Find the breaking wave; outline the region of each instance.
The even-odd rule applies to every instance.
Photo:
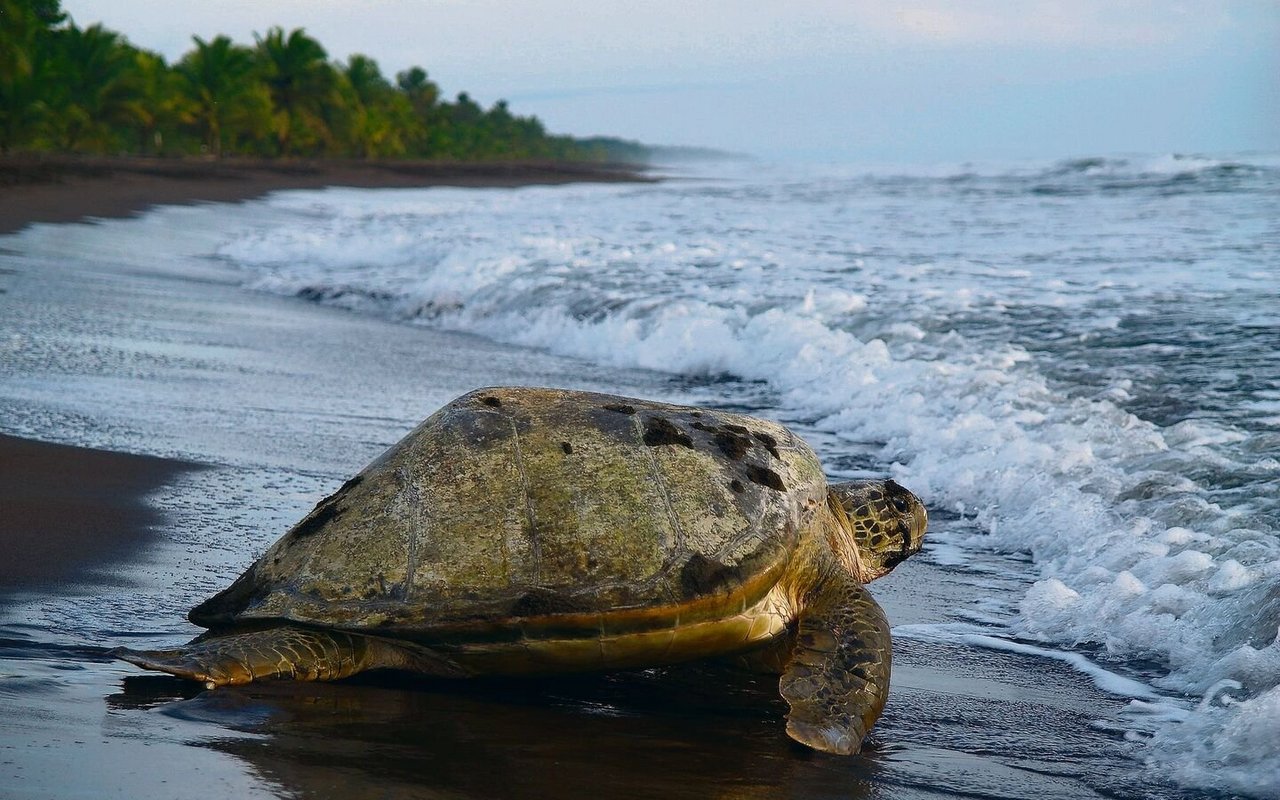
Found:
[[[1005,640],[1081,650],[1112,671],[1142,677],[1160,696],[1135,698],[1132,723],[1148,761],[1187,784],[1258,795],[1280,795],[1280,541],[1280,363],[1280,278],[1277,273],[1280,161],[1172,157],[1094,158],[987,170],[968,166],[930,175],[871,171],[799,175],[761,167],[732,181],[682,181],[650,186],[592,186],[495,192],[468,190],[287,192],[266,201],[274,222],[217,249],[257,289],[619,366],[645,368],[693,378],[727,375],[767,384],[777,405],[763,410],[822,438],[829,464],[857,463],[864,454],[957,520],[940,533],[947,547],[1029,554],[1028,588],[1002,622]]]

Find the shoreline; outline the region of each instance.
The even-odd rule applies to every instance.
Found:
[[[440,186],[498,188],[590,182],[653,182],[637,166],[564,162],[483,162],[220,159],[78,156],[58,154],[16,154],[0,156],[0,235],[16,233],[34,224],[78,222],[90,218],[127,218],[159,205],[247,201],[275,191],[336,186],[363,188],[414,188]],[[0,591],[46,586],[83,579],[143,546],[163,519],[145,498],[182,472],[201,468],[195,463],[44,442],[0,433],[0,502],[7,512],[0,516],[0,545],[9,555],[0,561]]]
[[[0,155],[0,235],[14,233],[32,224],[71,222],[91,217],[129,217],[154,206],[211,202],[240,202],[280,190],[324,188],[334,186],[361,188],[418,188],[438,186],[497,188],[589,182],[656,182],[636,165],[533,161],[489,162],[306,160],[227,158],[175,159],[131,156],[111,157],[52,154]]]
[[[202,468],[196,463],[43,442],[0,434],[0,503],[6,511],[0,515],[0,546],[6,554],[0,561],[0,591],[47,586],[83,579],[114,562],[123,561],[151,540],[164,517],[145,498],[180,473]]]

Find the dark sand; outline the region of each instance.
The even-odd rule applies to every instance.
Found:
[[[113,158],[46,155],[0,156],[0,234],[10,233],[36,222],[68,222],[87,217],[125,217],[155,205],[214,201],[227,202],[249,199],[276,190],[334,187],[405,188],[432,186],[503,187],[580,182],[630,182],[651,180],[631,166],[541,162],[323,161],[298,160]]]
[[[159,521],[159,514],[142,499],[181,471],[192,469],[194,465],[164,459],[35,442],[0,434],[0,552],[0,589],[48,585],[83,576],[85,572],[122,559],[144,544],[152,527]]]

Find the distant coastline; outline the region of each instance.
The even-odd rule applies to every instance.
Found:
[[[414,66],[387,77],[373,58],[357,53],[336,61],[322,44],[299,27],[287,32],[278,26],[254,35],[254,45],[239,44],[222,34],[207,40],[193,35],[191,49],[173,64],[157,53],[133,46],[125,36],[98,23],[82,28],[61,7],[61,0],[37,0],[0,7],[0,152],[304,158],[585,161],[590,162],[646,161],[647,146],[608,135],[583,138],[550,133],[536,116],[516,114],[503,99],[486,109],[464,91],[448,101],[423,67]]]
[[[193,35],[191,49],[172,63],[100,24],[79,27],[57,0],[40,0],[8,6],[0,4],[0,235],[36,223],[131,215],[153,205],[244,200],[277,190],[329,187],[511,186],[589,181],[643,181],[642,165],[736,158],[734,154],[703,148],[652,146],[611,136],[579,137],[550,133],[536,116],[516,114],[503,99],[485,109],[464,91],[450,101],[422,67],[413,66],[386,77],[373,57],[355,53],[340,61],[301,28],[273,27],[242,45],[221,34],[207,40]]]
[[[369,188],[406,188],[438,186],[503,187],[580,182],[647,182],[657,180],[635,165],[553,161],[475,161],[461,162],[396,159],[372,160],[244,158],[179,158],[83,156],[47,153],[0,156],[0,234],[13,233],[35,222],[70,222],[89,217],[127,217],[155,205],[241,201],[284,189],[308,189],[338,186]]]

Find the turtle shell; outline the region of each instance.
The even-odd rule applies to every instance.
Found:
[[[665,616],[713,618],[757,600],[777,582],[800,536],[826,499],[826,482],[814,452],[781,424],[748,416],[584,392],[534,388],[488,388],[451,401],[324,501],[268,550],[231,587],[191,611],[191,621],[210,628],[268,619],[410,637],[451,631],[496,634],[505,629],[618,617],[640,628]]]

